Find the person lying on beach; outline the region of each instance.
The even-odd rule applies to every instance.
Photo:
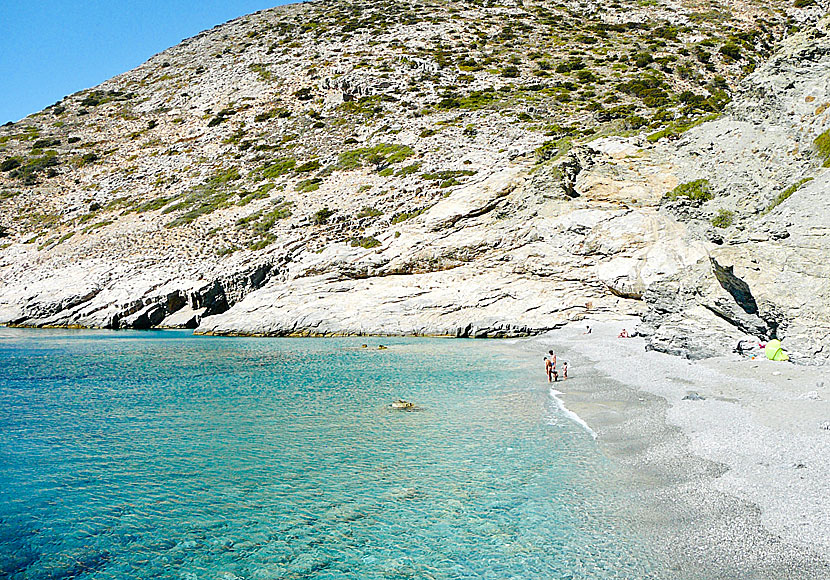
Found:
[[[548,380],[550,383],[552,380],[552,367],[553,369],[551,362],[548,357],[544,357],[545,365],[545,369]]]
[[[630,337],[625,328],[624,330],[624,327],[618,336],[618,338],[628,338]]]

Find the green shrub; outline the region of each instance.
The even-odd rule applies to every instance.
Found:
[[[272,234],[267,234],[257,241],[252,243],[247,246],[251,250],[257,251],[264,248],[276,241],[277,237]]]
[[[42,150],[43,149],[54,146],[57,146],[61,144],[61,139],[55,139],[47,138],[45,139],[39,139],[32,145],[32,149]]]
[[[322,166],[318,160],[311,160],[295,168],[294,172],[301,173],[306,173],[314,171],[320,168]]]
[[[721,47],[719,52],[724,56],[732,60],[739,60],[741,57],[741,51],[739,46],[732,41],[728,41]]]
[[[644,68],[655,61],[651,53],[640,53],[635,56],[635,65],[639,68]]]
[[[734,212],[724,209],[719,209],[716,215],[712,218],[711,222],[714,227],[723,228],[727,228],[733,224],[734,220]]]
[[[145,212],[158,210],[164,207],[174,199],[173,197],[162,197],[160,198],[155,198],[147,201],[134,207],[131,212],[141,213]]]
[[[364,206],[356,215],[357,218],[376,217],[380,216],[383,212],[373,207],[369,206]]]
[[[652,73],[648,73],[640,77],[618,84],[616,88],[623,93],[640,98],[644,104],[650,107],[658,107],[666,105],[670,102],[669,96],[665,89],[666,85],[665,81]]]
[[[353,247],[361,247],[367,249],[373,248],[381,245],[381,242],[373,237],[362,237],[358,238],[352,238],[349,244]]]
[[[215,117],[208,122],[208,127],[214,127],[219,125],[225,121],[231,116],[235,115],[236,111],[229,108],[225,108],[220,111]]]
[[[264,212],[254,226],[255,231],[264,232],[272,228],[276,221],[286,219],[292,215],[289,202],[282,202],[270,211]]]
[[[278,108],[276,109],[272,109],[256,115],[254,118],[254,122],[263,122],[273,118],[289,118],[292,114],[290,110],[283,108]]]
[[[830,130],[827,130],[816,138],[814,142],[819,156],[823,162],[823,167],[830,167]]]
[[[409,175],[417,173],[420,169],[420,163],[416,163],[401,168],[397,171],[395,175],[399,177],[403,177]]]
[[[505,78],[517,78],[520,73],[519,69],[515,66],[509,65],[501,69],[501,76]]]
[[[315,225],[322,225],[326,224],[331,216],[334,215],[335,211],[330,209],[326,206],[319,210],[313,215],[312,220]]]
[[[269,197],[269,193],[276,185],[272,183],[266,183],[259,186],[254,192],[244,191],[240,191],[238,194],[240,198],[235,205],[239,206],[245,206],[255,200]]]
[[[401,212],[394,215],[391,221],[391,224],[395,224],[411,219],[420,215],[425,212],[429,208],[425,207],[414,210],[410,212]]]
[[[709,121],[716,119],[719,115],[717,112],[697,119],[693,121],[684,118],[673,122],[668,126],[658,131],[647,136],[647,140],[650,142],[655,142],[662,138],[669,136],[677,136],[692,128]]]
[[[296,159],[292,157],[282,157],[260,168],[261,175],[265,178],[269,179],[273,179],[286,174],[292,171],[296,165]]]
[[[370,164],[374,165],[376,170],[380,171],[392,164],[396,164],[413,155],[414,151],[408,146],[396,144],[389,144],[383,143],[372,147],[366,147],[341,153],[334,169],[345,170],[349,170],[356,169],[365,165]]]
[[[383,114],[383,108],[380,104],[381,98],[379,95],[371,95],[359,98],[357,101],[348,101],[341,104],[337,107],[341,111],[350,114],[360,114],[370,118]]]
[[[108,91],[95,90],[88,93],[84,99],[79,103],[84,107],[93,107],[113,101],[125,101],[130,99],[134,96],[130,93],[126,93],[119,91],[112,90]]]
[[[249,70],[257,73],[259,77],[263,82],[269,82],[272,78],[272,73],[268,70],[268,66],[269,65],[265,64],[258,63],[249,65]]]
[[[275,207],[269,211],[261,210],[243,218],[236,220],[236,228],[247,228],[261,235],[266,235],[278,220],[286,219],[292,215],[291,210],[291,202],[286,202],[277,200]]]
[[[307,193],[312,192],[318,190],[323,180],[320,178],[312,178],[310,179],[306,179],[299,182],[295,185],[295,190],[301,193]]]
[[[499,95],[491,88],[481,90],[473,91],[468,95],[463,97],[453,92],[446,92],[441,95],[441,99],[436,106],[439,110],[450,110],[459,108],[470,110],[475,110],[483,108],[497,100]]]
[[[579,70],[576,74],[577,78],[582,82],[587,83],[592,83],[597,81],[598,79],[594,73],[589,70]]]
[[[47,151],[40,157],[30,158],[12,170],[9,176],[13,178],[20,179],[24,185],[33,185],[37,183],[37,176],[41,173],[45,172],[48,177],[54,177],[57,173],[54,167],[58,166],[60,162],[56,152],[52,151]]]
[[[813,179],[813,177],[807,177],[788,187],[779,194],[770,204],[763,213],[768,213],[777,206],[787,199],[803,185]]]
[[[83,231],[84,233],[88,233],[96,230],[110,225],[115,222],[108,220],[98,222],[87,227]]]
[[[23,160],[19,157],[11,157],[4,160],[0,165],[0,171],[7,172],[17,168],[21,166]]]
[[[307,101],[312,99],[313,97],[312,89],[307,87],[298,90],[293,94],[297,99],[301,101]]]
[[[713,199],[713,194],[711,193],[709,181],[706,179],[699,179],[694,181],[681,184],[676,187],[670,192],[666,194],[667,199],[675,200],[679,197],[687,197],[692,201],[699,203]]]
[[[233,245],[222,247],[216,250],[217,257],[223,257],[234,253],[239,250],[239,247]]]
[[[542,163],[546,161],[560,157],[569,151],[571,147],[571,141],[570,137],[566,136],[561,138],[547,141],[540,146],[536,148],[535,153],[536,159],[536,163]]]

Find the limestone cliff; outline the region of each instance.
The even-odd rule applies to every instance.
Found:
[[[789,2],[737,3],[714,10],[671,2],[551,3],[474,2],[350,3],[337,1],[286,6],[244,17],[198,35],[96,88],[67,97],[44,111],[0,128],[0,320],[11,324],[124,328],[185,327],[216,334],[435,334],[455,336],[513,336],[539,332],[591,314],[642,313],[653,347],[692,357],[718,352],[743,333],[784,338],[803,359],[827,358],[827,271],[825,266],[826,178],[814,140],[829,128],[826,24],[815,24],[827,7],[818,2],[796,9]],[[678,185],[707,179],[708,202],[671,194]],[[777,195],[808,176],[815,178],[767,213]]]

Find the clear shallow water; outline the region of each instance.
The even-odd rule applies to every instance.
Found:
[[[559,410],[537,364],[516,355],[520,350],[498,342],[419,339],[256,339],[195,337],[179,332],[115,333],[0,329],[0,578],[218,578],[436,578],[568,578],[577,579],[657,577],[649,558],[629,531],[614,469],[600,454],[592,437]],[[420,412],[395,412],[386,406],[400,396],[419,404]],[[360,349],[363,343],[390,345],[389,351]]]

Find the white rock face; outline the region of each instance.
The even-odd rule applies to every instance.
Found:
[[[827,18],[816,32],[807,32],[791,38],[777,55],[747,79],[725,117],[692,130],[679,142],[675,162],[689,178],[706,178],[725,192],[709,204],[753,211],[721,238],[721,245],[708,247],[712,267],[703,262],[651,287],[643,296],[651,308],[642,331],[651,334],[650,347],[690,357],[706,356],[734,348],[741,331],[757,336],[779,338],[795,363],[822,364],[830,359],[827,345],[830,332],[830,273],[827,257],[830,249],[830,170],[818,167],[812,144],[817,135],[830,129],[830,118],[825,111],[830,104],[830,41]],[[790,185],[792,194],[781,203],[774,199]]]
[[[623,297],[639,299],[651,284],[675,275],[709,256],[706,244],[691,239],[684,226],[665,215],[652,211],[639,210],[610,220],[594,230],[589,239],[602,248],[603,253],[616,257],[597,265],[597,276],[615,294]]]

